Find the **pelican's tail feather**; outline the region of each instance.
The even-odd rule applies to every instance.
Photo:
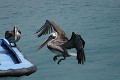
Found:
[[[70,56],[75,56],[76,58],[77,54],[76,53],[68,52]]]

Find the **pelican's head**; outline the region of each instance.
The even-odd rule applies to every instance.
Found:
[[[50,34],[48,38],[52,39],[56,39],[57,37],[57,32],[54,32]]]
[[[19,28],[15,26],[13,32],[14,30],[14,34],[20,35],[21,33],[22,32],[18,29]]]
[[[18,28],[18,27],[15,26],[13,32],[14,30],[14,41],[17,42],[20,40],[21,36],[21,32]]]
[[[53,32],[53,34],[52,32],[44,42],[41,46],[40,44],[40,48],[39,46],[38,50],[45,46],[49,41],[54,40],[57,38],[57,32]]]

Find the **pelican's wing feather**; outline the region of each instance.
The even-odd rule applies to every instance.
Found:
[[[5,34],[5,38],[7,39],[13,36],[13,33],[10,31],[6,31]]]
[[[53,31],[57,32],[59,36],[66,36],[66,35],[63,30],[61,30],[59,26],[52,21],[48,20],[46,20],[46,23],[38,30],[37,30],[35,34],[38,33],[39,33],[38,36],[39,37],[41,37],[43,35],[52,33]]]
[[[69,40],[65,43],[62,45],[62,47],[68,49],[75,48],[77,51],[77,56],[78,64],[82,64],[80,63],[84,64],[85,58],[84,47],[85,41],[83,44],[83,41],[85,40],[81,39],[81,36],[77,34],[76,34],[73,32],[71,37],[70,40]]]
[[[62,44],[62,48],[63,47],[67,49],[75,48],[74,42],[75,36],[74,37],[73,33],[71,37],[66,43]]]

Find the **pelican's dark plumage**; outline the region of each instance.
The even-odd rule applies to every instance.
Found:
[[[64,58],[62,58],[58,61],[58,65],[62,60],[65,60],[67,56],[68,57],[73,56],[77,56],[78,64],[84,64],[85,59],[84,48],[85,42],[80,35],[73,32],[72,31],[72,35],[70,39],[68,39],[68,38],[63,30],[56,24],[52,21],[50,20],[46,20],[45,24],[38,30],[37,30],[35,34],[39,33],[37,34],[38,38],[42,36],[42,35],[49,34],[50,34],[47,40],[45,40],[45,41],[38,49],[38,50],[40,49],[47,44],[48,49],[54,53],[56,54],[53,58],[54,62],[55,61],[58,59],[56,58],[61,56]],[[74,48],[77,50],[77,54],[68,52],[68,51],[66,50],[71,49]]]

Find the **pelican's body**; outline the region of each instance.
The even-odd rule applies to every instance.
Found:
[[[14,29],[10,31],[6,31],[5,33],[5,37],[10,43],[14,43],[16,46],[16,42],[18,42],[19,41],[21,37],[20,38],[21,33],[20,29],[19,31],[17,27],[14,27]]]
[[[58,65],[62,60],[64,60],[67,58],[65,57],[73,56],[77,56],[78,63],[79,64],[83,63],[81,64],[83,64],[85,60],[84,50],[83,47],[84,49],[84,44],[85,44],[83,39],[82,39],[80,35],[76,34],[73,32],[72,35],[71,39],[68,40],[68,38],[64,32],[64,31],[61,30],[60,27],[53,22],[49,20],[46,20],[46,22],[36,33],[40,32],[38,35],[38,37],[41,37],[43,35],[49,33],[47,32],[51,33],[48,38],[39,48],[40,50],[46,43],[48,48],[48,49],[54,53],[56,54],[53,58],[54,62],[55,61],[58,59],[56,58],[61,56],[64,58],[62,58],[58,61]],[[77,55],[74,53],[70,53],[66,50],[68,49],[72,49],[70,48],[76,48],[77,52]],[[54,29],[54,33],[53,31]],[[77,46],[78,45],[80,46]]]
[[[56,38],[59,36],[55,35],[52,34],[58,34],[56,33],[57,32],[53,33],[50,35],[55,36],[55,40],[54,38],[48,42],[47,46],[50,51],[56,54],[58,55],[56,56],[63,56],[64,54],[65,53],[66,57],[69,56],[67,53],[66,54],[62,47],[61,45],[65,43],[67,40],[64,41],[60,40],[58,39],[60,38]],[[54,59],[54,58],[53,57],[53,59]]]

